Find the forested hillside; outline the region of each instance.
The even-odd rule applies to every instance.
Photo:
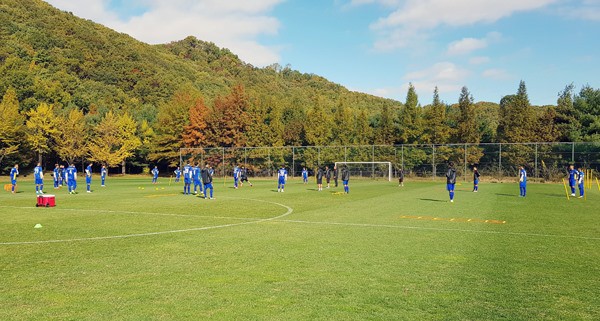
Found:
[[[89,160],[115,167],[126,161],[140,167],[152,162],[165,166],[176,163],[180,147],[229,146],[265,146],[416,143],[562,141],[598,140],[600,136],[600,90],[585,86],[578,94],[572,86],[567,86],[554,106],[534,107],[529,103],[525,83],[521,83],[515,95],[505,96],[500,103],[476,103],[468,88],[464,87],[457,104],[442,103],[436,93],[420,102],[413,87],[409,89],[404,103],[350,91],[315,74],[306,74],[277,64],[264,68],[257,68],[240,60],[234,53],[193,37],[163,45],[149,45],[95,23],[56,9],[40,0],[0,0],[0,115],[0,170],[4,171],[16,161],[26,166],[41,158],[44,162]]]

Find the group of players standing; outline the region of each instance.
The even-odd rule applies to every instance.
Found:
[[[331,179],[333,176],[335,187],[338,187],[338,183],[339,171],[337,165],[334,165],[333,169],[330,169],[329,166],[322,167],[318,167],[315,173],[317,184],[317,190],[322,192],[323,188],[323,178],[325,178],[327,184],[326,188],[329,189]],[[341,172],[341,176],[342,182],[344,186],[344,192],[348,194],[349,192],[349,186],[350,172],[347,166],[343,165]],[[303,184],[308,184],[308,180],[309,172],[305,166],[302,171]]]
[[[584,198],[584,180],[585,174],[582,168],[580,166],[576,171],[574,165],[570,165],[568,171],[568,178],[571,191],[571,196],[576,196],[575,192],[576,190],[575,186],[577,185],[579,192],[579,198]],[[456,181],[456,171],[453,162],[449,162],[448,170],[446,174],[447,182],[447,191],[449,192],[450,202],[454,202],[454,192]],[[527,187],[527,173],[524,166],[519,166],[519,186],[520,192],[519,197],[526,197]],[[478,192],[478,187],[480,175],[478,171],[477,167],[473,167],[473,192]],[[399,180],[403,187],[403,174]]]
[[[63,165],[55,164],[55,167],[52,173],[54,186],[54,189],[58,189],[66,185],[68,188],[69,194],[76,194],[77,184],[77,169],[73,163],[66,167]],[[36,167],[34,169],[34,179],[37,196],[44,194],[44,175],[41,163],[38,162]],[[17,180],[19,173],[19,165],[15,164],[10,173],[11,186],[11,192],[15,194],[17,185]],[[92,162],[85,168],[86,188],[86,192],[91,194],[92,172]],[[105,166],[102,166],[100,173],[101,179],[101,186],[105,188],[105,181],[108,172]]]
[[[194,194],[198,194],[198,192],[206,198],[214,199],[213,193],[214,189],[212,184],[214,172],[213,168],[207,164],[204,168],[200,168],[199,164],[191,165],[187,162],[182,172],[179,167],[174,171],[175,177],[175,182],[178,183],[183,175],[184,183],[184,188],[183,195],[191,195],[191,185],[194,184]],[[156,173],[155,177],[159,176]]]

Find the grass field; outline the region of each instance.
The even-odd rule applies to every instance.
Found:
[[[0,320],[455,320],[600,320],[600,193],[596,187],[588,193],[587,200],[566,200],[562,184],[529,184],[527,198],[519,198],[517,184],[480,184],[480,193],[472,193],[470,183],[458,186],[455,203],[448,203],[444,182],[408,182],[403,189],[389,182],[351,181],[351,195],[339,195],[343,187],[317,192],[314,184],[304,185],[298,180],[290,181],[284,193],[276,193],[275,181],[256,181],[254,187],[235,190],[217,180],[214,201],[181,195],[182,185],[169,186],[167,178],[161,180],[157,190],[146,177],[109,178],[106,188],[99,188],[97,178],[91,194],[86,194],[83,180],[79,181],[79,195],[68,195],[65,189],[56,191],[57,208],[36,208],[33,182],[21,181],[20,194],[0,193]]]

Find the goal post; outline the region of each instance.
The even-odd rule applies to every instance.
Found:
[[[385,168],[385,172],[387,175],[388,181],[392,181],[393,176],[392,163],[390,162],[334,162],[339,171],[339,165],[349,165],[350,168],[354,165],[363,166],[367,172],[367,170],[371,172],[371,177],[375,177],[376,169],[376,165],[378,169],[377,173],[383,172],[382,167]],[[369,167],[368,169],[364,167]],[[362,168],[360,172],[362,173]],[[352,173],[352,169],[351,170]]]

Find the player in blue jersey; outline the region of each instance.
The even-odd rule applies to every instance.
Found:
[[[189,195],[191,192],[191,186],[193,175],[192,171],[192,167],[188,162],[184,167],[183,173],[184,181],[184,195]]]
[[[200,164],[194,164],[196,165],[192,167],[192,174],[194,186],[194,194],[198,194],[198,188],[200,191],[200,193],[203,193],[203,190],[201,178],[201,169]]]
[[[576,169],[575,171],[574,165],[570,165],[568,171],[568,178],[569,184],[571,191],[571,196],[575,196],[576,177],[578,173]]]
[[[213,189],[212,178],[213,180],[212,168],[210,168],[208,164],[206,164],[204,169],[201,170],[201,175],[202,181],[204,185],[204,197],[205,199],[209,197],[210,197],[211,201],[213,198]],[[209,192],[210,189],[210,194]]]
[[[76,194],[77,182],[76,183],[77,177],[77,172],[76,168],[74,164],[71,164],[70,166],[65,169],[65,173],[66,181],[68,188],[69,194]]]
[[[105,182],[108,172],[105,166],[106,165],[102,165],[100,174],[101,178],[101,187],[105,187]]]
[[[579,198],[583,198],[584,196],[584,178],[585,174],[582,168],[580,166],[578,169],[577,181],[579,192]]]
[[[474,186],[473,188],[473,192],[478,192],[478,186],[480,174],[478,171],[477,167],[473,167],[473,182]]]
[[[519,169],[519,181],[520,193],[520,197],[525,197],[526,195],[527,175],[526,171],[523,166],[520,166]]]
[[[303,167],[302,174],[303,183],[306,184],[308,184],[308,171],[306,167]]]
[[[53,171],[53,175],[54,189],[58,189],[60,186],[60,168],[59,164],[55,164],[55,167]]]
[[[41,165],[42,164],[38,162],[36,167],[34,169],[34,177],[36,188],[36,194],[43,194],[43,170]]]
[[[234,188],[237,189],[239,184],[240,174],[240,169],[236,164],[233,169],[233,174]]]
[[[152,170],[151,173],[153,176],[152,180],[152,184],[156,184],[159,182],[157,182],[159,171],[156,165]]]
[[[456,169],[454,168],[454,164],[453,162],[449,162],[448,166],[448,170],[446,174],[447,182],[447,189],[449,193],[450,202],[454,202],[454,193],[456,181]]]
[[[341,174],[342,182],[344,186],[344,192],[347,194],[349,194],[349,186],[350,172],[346,165],[344,165],[341,171]]]
[[[18,164],[15,164],[10,173],[10,177],[12,188],[11,186],[11,191],[14,195],[16,188],[17,182],[17,178],[19,174],[18,167],[19,167]]]
[[[283,165],[280,168],[277,173],[278,177],[278,192],[284,192],[285,184],[287,180],[287,171]]]
[[[86,185],[86,191],[87,193],[91,193],[92,172],[92,165],[91,163],[86,167],[85,171]]]
[[[181,171],[179,167],[176,167],[178,168],[174,171],[175,177],[175,183],[178,183],[180,180],[181,175]]]

